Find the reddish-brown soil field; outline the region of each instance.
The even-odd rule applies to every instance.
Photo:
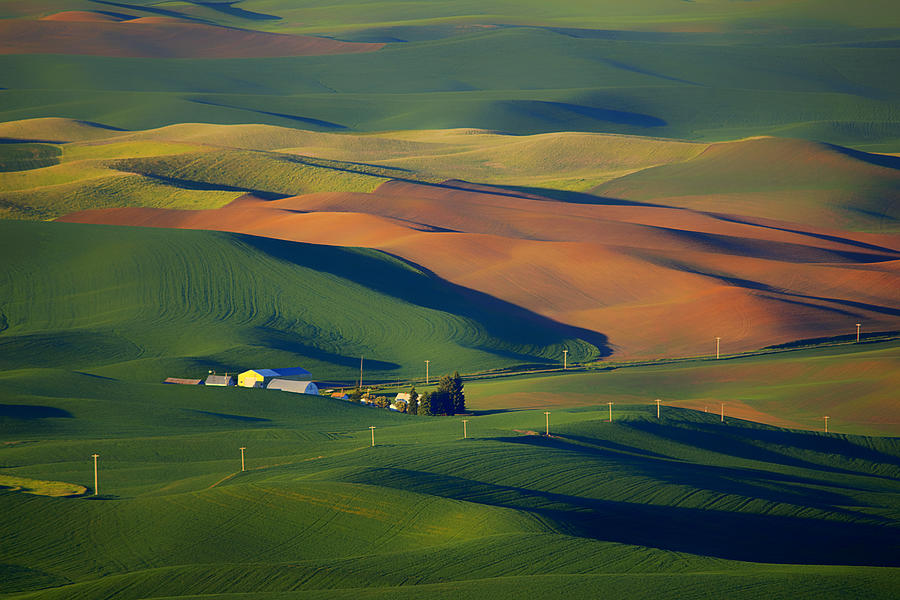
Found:
[[[317,193],[268,202],[248,195],[217,211],[201,211],[130,208],[87,211],[67,216],[66,221],[221,230],[306,242],[377,248],[413,262],[454,283],[484,292],[558,321],[607,335],[616,357],[697,355],[714,353],[714,337],[720,336],[722,353],[748,350],[798,339],[850,334],[861,321],[868,331],[898,328],[897,290],[900,255],[894,236],[841,232],[772,221],[740,219],[688,209],[642,205],[574,204],[526,195],[508,194],[455,181],[433,186],[391,180],[373,193]]]

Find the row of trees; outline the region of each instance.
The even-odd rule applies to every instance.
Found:
[[[419,395],[413,386],[409,391],[410,401],[407,408],[408,414],[429,415],[454,415],[466,412],[464,387],[461,377],[457,371],[452,375],[444,375],[440,379],[436,390]]]
[[[454,415],[466,412],[464,386],[461,377],[457,371],[452,375],[445,375],[440,378],[436,390],[419,395],[414,386],[409,389],[410,400],[405,411],[414,415]],[[358,402],[367,397],[360,388],[350,392],[348,396],[351,401]],[[390,399],[380,396],[375,402],[377,407],[388,408],[391,403]]]

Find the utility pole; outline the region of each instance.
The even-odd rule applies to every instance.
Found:
[[[246,449],[246,447],[240,447],[241,455],[241,471],[243,472],[245,471],[245,467],[244,452]]]
[[[93,459],[94,463],[94,496],[97,496],[99,492],[98,487],[98,464],[97,460],[100,454],[92,454]]]
[[[468,420],[464,419],[463,418],[462,422],[464,426],[464,439],[468,438],[467,437],[467,424]]]
[[[371,445],[373,447],[375,447],[375,426],[370,426],[371,434],[372,438]]]
[[[720,414],[721,422],[725,423],[724,422],[724,408],[725,404],[723,403],[721,403]]]
[[[656,402],[657,410],[657,418],[660,419],[660,404],[661,400],[660,399],[656,399],[655,402]]]
[[[430,384],[429,383],[429,370],[430,360],[425,360],[426,368],[426,385]]]
[[[608,402],[609,408],[609,422],[612,422],[612,408],[613,402],[609,401],[611,402]]]
[[[546,434],[549,438],[550,435],[549,430],[549,420],[550,412],[545,410],[544,415],[545,413],[546,425]]]
[[[860,329],[861,325],[860,323],[856,323],[856,330],[857,328],[856,335],[856,342],[859,343],[860,339]]]
[[[828,434],[828,422],[829,416],[824,416],[824,433]]]
[[[568,351],[566,348],[564,351],[563,349],[564,359],[564,370],[567,370],[567,357]]]
[[[362,390],[363,372],[363,358],[361,355],[360,362],[360,369],[359,382],[358,389]]]
[[[716,343],[716,359],[718,360],[720,356],[720,337],[715,337]]]

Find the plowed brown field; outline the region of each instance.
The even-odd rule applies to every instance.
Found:
[[[200,211],[129,208],[88,211],[66,216],[65,221],[222,230],[314,243],[377,248],[409,260],[454,283],[476,289],[564,323],[606,334],[618,357],[710,354],[719,335],[723,352],[742,351],[793,340],[853,333],[856,322],[864,322],[866,330],[897,329],[900,313],[897,298],[900,253],[894,236],[842,232],[781,222],[640,203],[575,204],[453,181],[437,185],[390,181],[373,193],[319,193],[268,201],[248,195],[217,211]]]

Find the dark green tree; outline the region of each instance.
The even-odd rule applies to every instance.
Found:
[[[461,414],[466,412],[465,401],[464,386],[460,375],[457,370],[450,379],[450,388],[448,392],[448,396],[449,404],[452,409],[452,414]]]
[[[362,399],[363,392],[361,389],[357,388],[348,393],[349,400],[356,402],[360,402],[361,397]]]
[[[428,416],[433,414],[431,410],[431,402],[432,392],[425,392],[419,397],[419,401],[417,414],[422,415]]]
[[[444,375],[439,379],[437,390],[432,394],[431,403],[431,413],[437,415],[451,415],[455,414],[454,406],[452,402],[451,394],[454,388],[453,379],[451,375]]]
[[[419,395],[416,390],[414,386],[410,388],[409,393],[409,402],[407,408],[408,414],[417,415],[418,413],[418,403]]]

